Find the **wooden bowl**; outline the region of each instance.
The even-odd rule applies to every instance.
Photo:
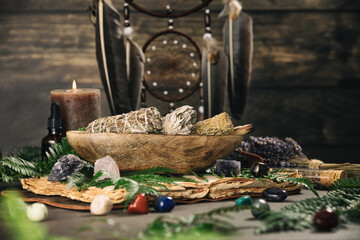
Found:
[[[179,170],[179,173],[184,173],[190,170],[197,171],[208,168],[214,164],[216,160],[224,157],[231,153],[241,142],[244,136],[236,135],[217,136],[177,135],[143,134],[127,134],[105,133],[91,133],[80,131],[67,131],[67,138],[70,144],[79,155],[84,159],[92,163],[99,159],[108,155],[114,159],[119,167],[119,171],[135,171],[160,166]]]

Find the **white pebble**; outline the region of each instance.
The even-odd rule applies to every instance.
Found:
[[[90,207],[90,212],[94,215],[104,215],[108,214],[111,210],[113,205],[112,201],[108,196],[104,195],[96,195],[94,199],[92,201]]]
[[[48,214],[48,210],[45,204],[41,203],[33,203],[32,205],[28,206],[26,211],[27,215],[27,216],[31,221],[38,222],[42,221],[47,218]]]

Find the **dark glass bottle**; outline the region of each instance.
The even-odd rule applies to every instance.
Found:
[[[46,156],[46,153],[50,147],[53,148],[55,143],[61,143],[62,139],[64,135],[62,127],[62,121],[60,115],[60,108],[58,103],[52,103],[51,108],[51,113],[49,118],[48,119],[48,128],[47,126],[48,131],[49,131],[47,136],[45,136],[42,140],[42,160],[44,160]]]

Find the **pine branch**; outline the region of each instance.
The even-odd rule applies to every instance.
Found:
[[[345,179],[340,179],[336,181],[330,186],[328,190],[331,191],[335,190],[335,189],[352,188],[360,188],[360,178],[347,178]]]
[[[36,167],[33,163],[17,157],[6,157],[2,159],[1,158],[0,165],[1,165],[0,170],[2,178],[3,181],[8,182],[18,180],[21,178],[34,177],[38,177],[39,175],[37,171]]]
[[[287,182],[301,184],[305,186],[310,190],[318,197],[319,197],[319,195],[317,191],[316,191],[314,187],[311,183],[310,180],[302,178],[289,177],[286,177],[282,178],[278,178],[277,181],[285,181]]]
[[[208,179],[203,176],[206,174],[197,173],[191,170],[189,171],[196,177],[203,180],[203,181],[208,182]]]
[[[55,143],[54,145],[54,149],[51,148],[50,147],[46,153],[46,160],[37,162],[37,168],[38,170],[41,175],[46,175],[50,173],[54,165],[60,157],[65,155],[70,154],[78,155],[71,146],[66,138],[62,138],[62,143]]]
[[[360,205],[360,188],[347,188],[345,189],[335,189],[322,197],[310,198],[296,202],[290,205],[284,207],[279,211],[274,211],[268,212],[266,216],[261,220],[265,221],[265,225],[256,228],[255,233],[261,233],[294,230],[298,231],[306,229],[313,228],[312,219],[315,213],[321,209],[327,208],[329,207],[338,213],[341,219],[355,223],[360,223],[359,219],[360,213],[359,207]]]
[[[231,222],[223,219],[229,219],[231,218],[225,214],[238,212],[246,209],[250,209],[250,206],[233,206],[229,207],[224,207],[212,210],[208,212],[203,213],[195,214],[186,218],[178,217],[173,215],[161,216],[156,219],[150,224],[148,226],[143,235],[143,239],[149,239],[157,237],[158,239],[165,238],[176,239],[183,234],[189,232],[189,231],[196,235],[201,234],[203,231],[214,234],[223,234],[226,232],[231,232],[237,229]],[[221,219],[216,217],[222,217]]]
[[[41,148],[36,146],[26,146],[15,150],[15,152],[13,155],[30,162],[35,163],[39,161],[41,161],[42,151],[41,153]]]

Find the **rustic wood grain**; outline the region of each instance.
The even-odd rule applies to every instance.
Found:
[[[93,163],[98,159],[108,156],[112,157],[119,167],[119,171],[136,171],[159,166],[163,167],[167,167],[178,170],[178,173],[185,173],[191,170],[196,171],[204,169],[213,165],[217,160],[226,156],[234,150],[241,142],[243,137],[239,135],[217,136],[200,136],[190,135],[186,136],[176,135],[148,134],[91,133],[74,131],[67,131],[67,137],[70,144],[78,154],[89,162]]]
[[[322,88],[285,88],[283,89],[251,89],[247,106],[241,123],[252,123],[255,127],[255,131],[250,135],[259,136],[276,136],[280,138],[291,137],[301,145],[309,145],[313,144],[320,145],[360,145],[360,108],[354,106],[358,106],[360,101],[360,91],[356,89]]]
[[[253,11],[264,10],[268,11],[279,10],[330,10],[339,9],[350,10],[360,10],[360,5],[358,1],[354,0],[295,0],[242,0],[244,9]],[[1,9],[0,11],[85,11],[88,6],[88,0],[63,0],[59,1],[37,0],[14,0],[8,1],[4,0],[0,0]],[[155,10],[163,9],[163,6],[155,1],[146,1],[144,7]],[[209,7],[212,9],[217,9],[218,11],[222,9],[223,5],[221,0],[213,0]],[[123,4],[124,0],[111,0],[117,8],[121,8]],[[186,6],[186,0],[182,6]],[[194,6],[192,2],[190,6]],[[131,8],[131,12],[135,9]]]
[[[254,53],[252,82],[254,86],[347,86],[359,85],[360,71],[358,64],[360,60],[360,28],[356,27],[360,24],[360,15],[356,13],[306,13],[254,14]],[[19,19],[18,15],[0,16],[0,20],[3,24],[0,51],[0,69],[4,79],[13,79],[5,82],[5,86],[30,81],[45,82],[49,80],[65,83],[77,79],[82,83],[96,83],[100,82],[95,56],[94,30],[85,14],[43,14],[39,15],[23,14]],[[159,23],[152,17],[135,17],[133,23],[135,30],[133,39],[141,45],[152,35],[159,31]],[[203,16],[196,13],[192,19],[176,22],[175,26],[179,29],[194,37],[197,42],[201,44],[203,31],[197,29],[203,27]],[[222,19],[213,22],[213,34],[221,44],[222,36]]]

